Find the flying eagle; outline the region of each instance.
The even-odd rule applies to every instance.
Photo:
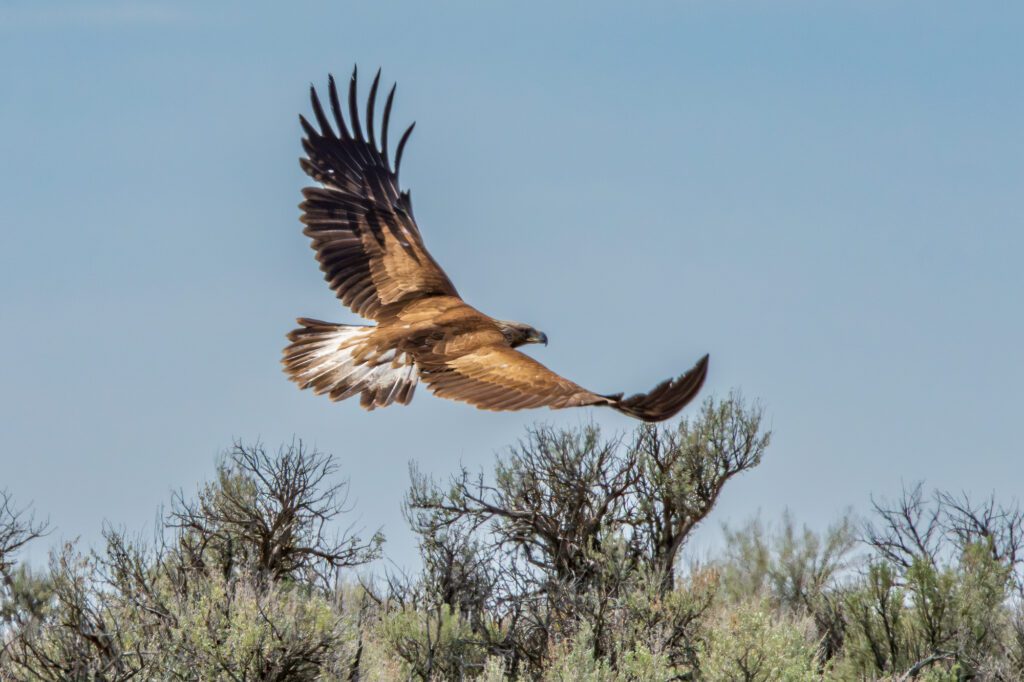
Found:
[[[369,410],[394,403],[409,404],[419,380],[440,397],[466,402],[488,411],[604,405],[645,421],[656,422],[672,417],[696,396],[705,379],[708,362],[707,354],[682,376],[665,381],[646,394],[596,394],[557,374],[517,349],[525,344],[547,343],[546,335],[529,325],[495,319],[466,304],[442,268],[427,250],[414,218],[409,192],[399,190],[398,174],[403,151],[415,124],[409,126],[398,141],[393,166],[388,154],[388,127],[395,90],[392,86],[384,104],[379,139],[373,127],[380,73],[374,78],[367,100],[364,131],[357,104],[357,75],[353,70],[348,93],[347,123],[334,79],[329,77],[328,95],[335,131],[313,86],[309,89],[316,128],[302,115],[304,157],[300,167],[321,186],[304,188],[301,219],[329,286],[346,306],[361,316],[376,321],[376,326],[357,326],[299,318],[300,327],[289,334],[282,362],[290,380],[338,402],[361,393],[360,405]]]

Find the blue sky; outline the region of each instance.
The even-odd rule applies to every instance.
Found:
[[[1019,3],[728,1],[613,3],[74,2],[0,0],[0,428],[0,484],[50,518],[60,537],[95,542],[101,524],[151,529],[158,504],[212,476],[214,457],[237,437],[276,445],[297,436],[339,457],[363,525],[384,527],[392,557],[408,564],[414,552],[398,511],[410,459],[441,477],[458,468],[486,466],[533,421],[575,426],[592,418],[610,433],[633,427],[629,419],[607,411],[485,413],[420,392],[411,406],[369,413],[298,391],[279,371],[278,355],[296,315],[354,322],[325,286],[298,224],[300,112],[308,111],[307,86],[359,66],[399,82],[394,122],[418,121],[402,167],[427,244],[470,303],[495,316],[529,322],[552,338],[534,357],[588,387],[605,392],[645,390],[711,352],[708,395],[736,389],[763,402],[775,437],[763,466],[729,485],[700,542],[711,542],[720,521],[741,522],[759,510],[772,519],[787,505],[798,518],[821,527],[847,507],[865,510],[872,495],[894,495],[904,480],[1012,499],[1024,483],[1021,443],[1024,253],[1024,10]]]

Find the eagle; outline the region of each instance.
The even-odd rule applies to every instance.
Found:
[[[319,186],[302,189],[301,220],[326,280],[340,301],[361,317],[375,321],[377,325],[349,325],[299,317],[299,328],[290,332],[282,361],[287,376],[301,387],[338,401],[360,394],[360,404],[367,410],[410,402],[419,381],[438,397],[461,401],[486,410],[606,406],[647,422],[666,420],[677,413],[699,393],[707,372],[707,354],[681,376],[662,382],[651,391],[632,395],[595,393],[563,377],[519,350],[527,344],[548,343],[547,335],[527,324],[491,318],[465,302],[445,272],[428,251],[414,217],[409,191],[400,190],[399,173],[403,152],[416,123],[407,127],[396,145],[393,164],[389,152],[389,124],[395,92],[393,85],[384,103],[378,137],[374,122],[380,76],[379,69],[370,87],[365,110],[365,126],[361,123],[357,92],[357,70],[353,70],[347,94],[348,121],[333,76],[329,76],[327,94],[333,125],[314,86],[309,90],[315,126],[300,114],[305,155],[300,166]]]

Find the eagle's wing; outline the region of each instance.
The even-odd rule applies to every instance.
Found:
[[[488,345],[448,358],[436,356],[418,359],[422,379],[433,393],[442,397],[469,403],[479,408],[491,410],[515,410],[541,407],[560,408],[591,405],[606,405],[645,421],[661,421],[675,415],[698,393],[706,376],[708,360],[706,355],[682,376],[663,382],[646,394],[637,394],[624,399],[621,394],[611,395],[596,394],[555,373],[529,356],[506,346]]]
[[[359,315],[376,320],[386,307],[430,295],[458,296],[454,285],[426,249],[413,216],[409,193],[399,191],[398,174],[402,153],[413,126],[406,130],[398,144],[393,169],[388,154],[388,127],[394,92],[393,86],[384,106],[379,146],[374,129],[374,110],[380,75],[379,70],[370,90],[366,111],[366,133],[364,137],[357,105],[357,77],[353,71],[348,94],[350,130],[344,117],[333,77],[329,80],[329,99],[337,134],[325,113],[315,89],[311,86],[311,102],[318,129],[299,116],[306,135],[302,142],[308,158],[299,160],[303,170],[323,186],[303,189],[305,200],[301,205],[304,234],[310,237],[325,278],[340,300]]]

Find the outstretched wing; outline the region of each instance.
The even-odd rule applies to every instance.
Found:
[[[490,410],[515,410],[541,407],[560,408],[593,405],[606,405],[645,421],[661,421],[675,415],[699,392],[707,372],[708,357],[704,356],[694,367],[678,378],[665,381],[650,392],[623,399],[622,394],[602,395],[594,393],[555,373],[529,356],[506,346],[490,345],[450,358],[437,357],[418,359],[422,379],[437,396],[469,403],[479,408]]]
[[[308,157],[299,160],[304,171],[323,186],[303,189],[302,219],[326,280],[339,299],[358,314],[376,320],[388,306],[431,295],[459,296],[453,284],[426,249],[414,219],[409,193],[399,191],[398,174],[403,150],[414,125],[410,125],[399,141],[393,169],[388,155],[388,127],[395,88],[388,93],[382,117],[380,144],[376,140],[374,114],[380,71],[373,81],[366,105],[366,136],[361,125],[357,101],[357,74],[353,70],[348,95],[348,103],[351,131],[345,120],[334,79],[329,79],[329,101],[337,133],[326,115],[315,88],[311,87],[311,102],[318,129],[300,115],[305,135],[303,146]]]

